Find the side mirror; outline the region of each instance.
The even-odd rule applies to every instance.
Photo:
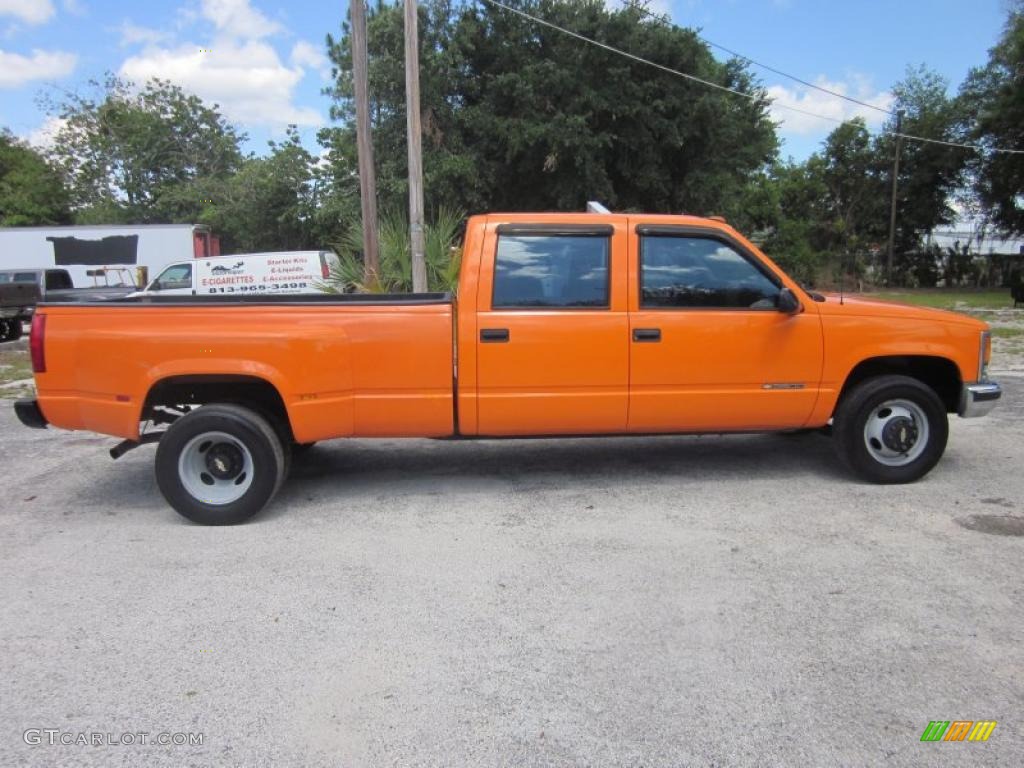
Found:
[[[162,288],[162,286],[159,279],[155,279],[150,285],[148,289],[150,291],[160,291]]]
[[[777,308],[779,311],[787,314],[794,314],[798,312],[802,309],[802,305],[796,295],[788,288],[783,288],[780,292],[778,297]]]

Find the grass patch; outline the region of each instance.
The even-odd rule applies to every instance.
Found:
[[[993,337],[1006,339],[1017,338],[1024,336],[1024,328],[1014,327],[993,327],[991,330]]]
[[[875,298],[934,308],[951,310],[986,309],[996,309],[1013,308],[1013,303],[1009,289],[987,290],[953,289],[924,289],[920,290],[887,291],[865,294],[866,298]]]
[[[6,350],[0,351],[0,385],[8,384],[13,382],[32,378],[31,361],[27,350],[21,349],[19,350]],[[14,397],[23,396],[32,385],[27,384],[22,386],[12,387],[0,387],[0,397]]]

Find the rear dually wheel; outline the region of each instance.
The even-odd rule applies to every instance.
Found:
[[[193,410],[175,421],[159,441],[156,457],[156,476],[159,488],[170,505],[184,517],[204,525],[228,525],[243,522],[259,512],[276,494],[286,475],[285,454],[280,437],[263,416],[246,407],[224,404],[210,404]]]

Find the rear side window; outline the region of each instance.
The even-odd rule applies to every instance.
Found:
[[[641,236],[641,308],[714,308],[737,309],[776,309],[781,287],[728,243],[708,237],[654,236]]]
[[[492,308],[609,308],[609,237],[572,235],[498,235]]]
[[[72,282],[69,275],[65,272],[61,271],[48,271],[46,274],[46,290],[63,290],[72,288]]]

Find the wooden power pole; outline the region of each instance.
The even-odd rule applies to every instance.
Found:
[[[892,287],[894,248],[897,208],[898,177],[902,142],[902,119],[904,114],[903,110],[898,110],[896,114],[896,140],[892,184],[890,219],[887,256],[886,285]]]
[[[368,285],[375,283],[380,275],[380,266],[377,233],[377,207],[374,162],[369,109],[368,78],[367,27],[364,0],[351,0],[350,7],[352,26],[352,48],[354,87],[355,94],[358,165],[360,184],[364,258],[364,283]]]
[[[417,0],[404,0],[404,29],[408,162],[409,206],[413,292],[427,292],[427,276],[425,258],[424,225],[424,193],[423,189],[419,81],[418,20]]]

